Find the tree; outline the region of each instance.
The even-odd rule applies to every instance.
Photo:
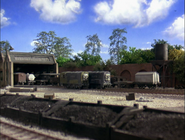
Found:
[[[109,53],[111,57],[111,60],[113,60],[118,64],[120,61],[120,51],[123,50],[127,49],[127,46],[125,45],[127,42],[127,40],[125,36],[123,36],[124,33],[128,33],[127,32],[125,28],[123,29],[116,28],[118,29],[114,29],[111,36],[109,38],[111,42],[110,41]]]
[[[85,51],[81,53],[79,53],[75,56],[74,57],[74,61],[72,62],[76,62],[76,63],[78,67],[85,66],[90,66],[95,65],[98,61],[99,63],[101,59],[102,60],[101,56],[99,55],[94,56],[94,55],[89,54]]]
[[[155,53],[150,50],[141,50],[141,52],[140,56],[143,60],[142,63],[150,63],[150,61],[155,59]]]
[[[176,45],[178,44],[174,45],[174,48],[178,50],[184,49],[183,48],[183,46],[181,45]]]
[[[59,67],[61,67],[66,63],[70,61],[70,59],[60,56],[61,57],[58,57],[56,61],[57,61]]]
[[[185,51],[176,49],[172,49],[174,50],[170,50],[169,55],[169,60],[173,60],[174,61],[173,66],[173,70],[177,78],[180,82],[185,83]]]
[[[154,38],[154,43],[153,43],[150,45],[154,48],[150,51],[153,51],[155,54],[155,48],[156,44],[168,44],[168,54],[170,50],[174,49],[174,47],[167,42],[169,41],[166,41],[162,39],[163,40],[159,39],[157,40],[155,39]]]
[[[59,37],[57,37],[55,38],[56,42],[53,48],[54,49],[53,52],[55,57],[57,58],[61,57],[68,58],[72,53],[71,54],[72,51],[71,46],[72,46],[69,41],[69,39],[65,37],[61,38]]]
[[[128,64],[139,63],[137,64],[144,63],[148,63],[155,58],[155,56],[153,52],[149,50],[145,50],[137,49],[134,47],[129,47],[129,51],[125,50],[123,50],[120,52],[121,60],[119,64]]]
[[[72,49],[71,50],[71,45],[68,38],[64,37],[63,38],[57,37],[56,36],[55,32],[53,31],[49,31],[48,33],[43,31],[44,32],[42,32],[37,35],[37,39],[34,39],[35,42],[34,43],[36,47],[36,48],[33,49],[33,52],[36,53],[51,54],[55,54],[53,55],[57,58],[62,57],[68,58],[71,55]]]
[[[6,49],[8,51],[13,49],[9,42],[7,41],[0,41],[0,51],[5,52],[6,52]]]
[[[34,43],[36,47],[36,48],[33,49],[35,54],[36,53],[51,54],[53,52],[52,48],[54,47],[55,43],[55,37],[56,35],[54,31],[49,31],[49,33],[48,33],[44,31],[40,32],[37,36],[38,38],[33,41],[35,41]]]
[[[177,61],[175,60],[177,60],[183,55],[184,51],[176,49],[172,49],[174,50],[170,50],[169,53],[169,58],[168,56],[169,60]]]
[[[73,69],[77,67],[77,63],[72,61],[69,61],[65,63],[64,62],[63,67]]]
[[[88,52],[92,52],[89,54],[93,55],[97,55],[95,56],[99,55],[102,45],[101,40],[99,39],[97,34],[92,35],[94,36],[89,35],[88,37],[87,35],[87,42],[85,46],[86,50],[84,51]]]
[[[111,67],[111,65],[115,65],[114,64],[110,59],[106,61],[101,61],[95,64],[93,70],[96,71],[110,71],[111,73],[111,75],[115,75],[115,73],[116,75],[115,70],[114,71]]]
[[[155,39],[154,38],[154,43],[151,44],[152,47],[155,47],[156,44],[169,44],[167,42],[169,41],[166,41],[162,39],[163,40],[159,39],[157,40]]]
[[[121,60],[119,64],[127,64],[136,63],[140,63],[144,60],[140,57],[141,51],[142,50],[136,50],[136,48],[134,47],[129,47],[129,51],[125,50],[123,50],[120,52]]]

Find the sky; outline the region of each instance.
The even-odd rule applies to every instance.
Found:
[[[67,37],[70,41],[73,50],[73,54],[79,53],[85,50],[85,45],[87,42],[87,36],[97,34],[102,43],[103,46],[100,53],[101,57],[105,60],[111,58],[108,51],[110,43],[109,37],[112,35],[113,30],[119,28],[128,31],[124,35],[127,39],[127,47],[136,47],[136,49],[150,49],[153,42],[154,44],[154,39],[162,39],[173,45],[180,45],[184,46],[184,0],[0,0],[0,8],[1,6],[0,15],[1,23],[0,32],[1,30],[0,39],[2,41],[9,41],[9,42],[16,52],[32,52],[34,47],[35,47],[33,41],[37,38],[37,34],[43,31],[47,32],[54,31],[58,37]]]

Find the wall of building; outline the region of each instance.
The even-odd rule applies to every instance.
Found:
[[[5,83],[4,79],[5,81],[4,76],[4,57],[3,53],[0,53],[0,87],[2,87],[5,85],[4,81]]]
[[[111,67],[114,71],[115,69],[116,75],[125,77],[128,80],[134,81],[135,79],[135,73],[142,71],[152,71],[152,64],[150,63],[147,63],[143,64],[130,64],[116,65],[112,65]],[[93,71],[93,66],[85,66],[87,67],[73,68],[64,68],[60,67],[59,69],[59,73],[66,71]]]
[[[33,69],[33,73],[35,74],[36,73],[42,73],[46,71],[46,72],[51,73],[58,73],[58,65],[53,55],[37,54],[33,53],[15,52],[8,52],[7,50],[6,54],[0,53],[0,87],[5,87],[3,86],[9,85],[14,86],[14,73],[17,72],[31,73]]]
[[[151,71],[155,71],[155,70],[152,65],[151,63],[145,63],[143,64],[128,64],[116,65],[112,65],[111,68],[115,71],[117,76],[122,76],[127,79],[126,80],[130,81],[134,81],[135,79],[135,74],[138,72]],[[73,68],[65,68],[59,67],[59,73],[66,71],[93,71],[93,66],[85,66],[87,67]],[[166,82],[166,87],[174,87],[175,85],[175,76],[174,73],[172,79],[168,77],[165,78]],[[168,71],[166,76],[169,76]],[[163,83],[162,79],[161,82]]]

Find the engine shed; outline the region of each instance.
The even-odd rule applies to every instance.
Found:
[[[0,87],[7,85],[15,86],[14,85],[14,73],[20,72],[25,73],[30,73],[36,75],[38,75],[44,73],[58,73],[58,63],[57,63],[53,54],[42,54],[34,53],[16,52],[8,52],[8,51],[5,53],[0,53]]]

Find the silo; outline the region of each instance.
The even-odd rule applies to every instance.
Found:
[[[155,60],[163,60],[167,61],[168,59],[168,44],[156,44],[155,47]]]

